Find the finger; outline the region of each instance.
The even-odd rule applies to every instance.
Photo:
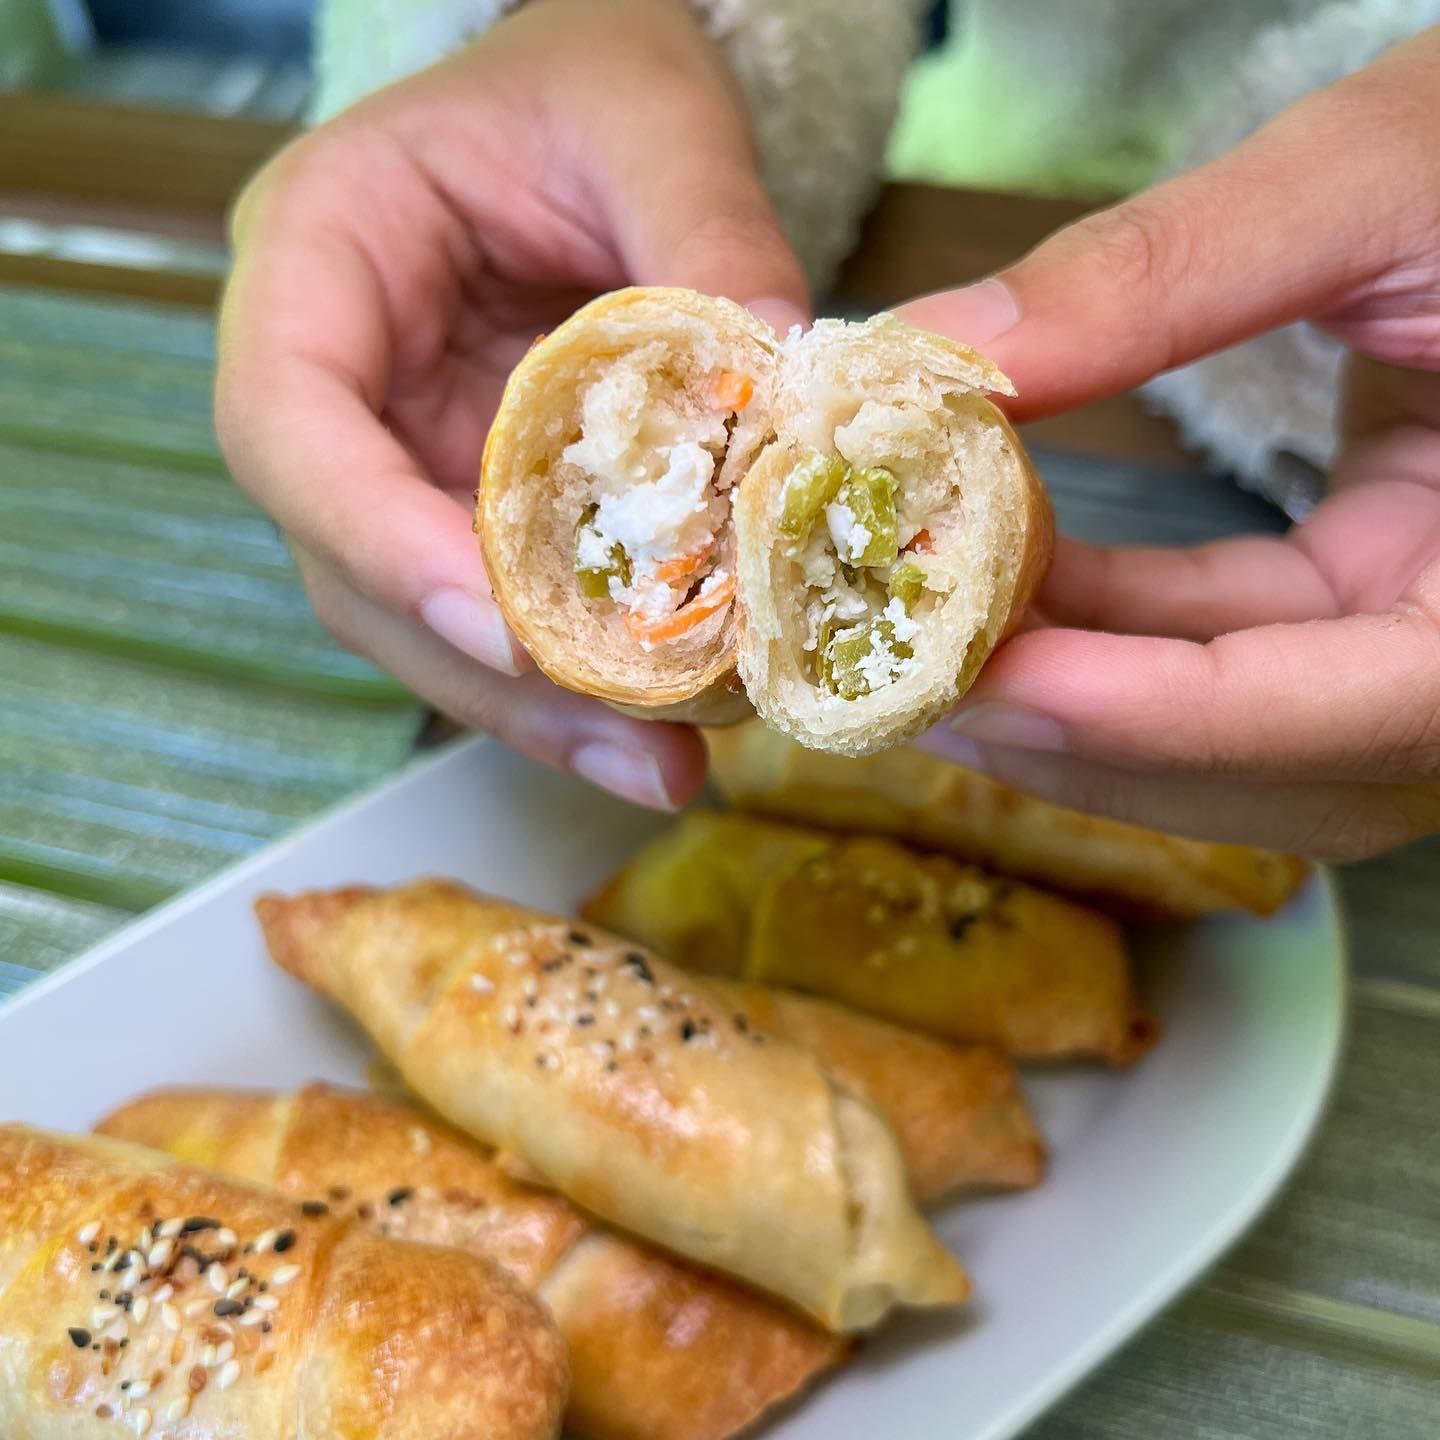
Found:
[[[627,97],[622,126],[596,129],[593,139],[598,176],[598,197],[629,273],[640,283],[684,286],[751,304],[781,331],[807,320],[811,301],[803,269],[783,232],[759,175],[756,153],[742,104],[727,82],[727,61],[696,31],[697,53],[657,58],[643,93]],[[667,43],[687,47],[689,39],[667,33]],[[633,143],[637,132],[649,138],[643,147]]]
[[[302,570],[315,612],[342,643],[368,657],[446,715],[487,732],[541,763],[575,774],[636,804],[668,811],[690,799],[704,781],[705,762],[703,745],[690,727],[634,719],[555,685],[536,671],[517,678],[502,677],[477,664],[425,628],[373,602],[312,556],[302,559]]]
[[[1097,547],[1066,539],[1057,539],[1054,565],[1041,591],[1040,604],[1048,620],[1056,625],[1204,641],[1234,630],[1258,625],[1337,616],[1342,609],[1328,582],[1309,557],[1280,538],[1245,537],[1184,548],[1148,547]]]
[[[1381,853],[1440,827],[1440,791],[1409,787],[1340,783],[1325,784],[1257,783],[1180,775],[1147,775],[1069,756],[974,744],[938,728],[915,743],[929,754],[985,773],[1006,785],[1058,805],[1201,840],[1252,845],[1321,860],[1357,860]]]
[[[899,312],[911,322],[982,346],[1015,383],[1020,399],[1007,407],[1018,418],[1033,417],[1132,388],[1155,374],[1301,317],[1349,316],[1380,275],[1391,274],[1385,305],[1394,313],[1405,308],[1393,277],[1426,246],[1440,206],[1440,165],[1426,137],[1435,126],[1436,37],[1404,49],[1295,105],[1230,153],[1130,200],[1068,226],[1000,275],[975,287],[919,299]],[[1428,273],[1417,267],[1413,282],[1416,301],[1425,305]],[[1351,323],[1347,341],[1383,343],[1384,330],[1360,335]],[[1413,335],[1394,331],[1393,340],[1413,359]]]
[[[531,666],[492,599],[467,509],[433,487],[375,413],[385,394],[389,349],[382,283],[349,233],[325,227],[307,235],[291,229],[273,244],[262,235],[244,247],[222,305],[220,357],[216,389],[216,423],[221,445],[236,479],[297,540],[380,604],[425,622],[449,643],[502,672],[516,674]]]
[[[1020,634],[996,653],[948,724],[959,733],[978,742],[1071,755],[1135,770],[1169,770],[1256,780],[1335,779],[1422,781],[1440,772],[1440,596],[1419,587],[1408,601],[1387,612],[1239,631],[1206,643],[1055,629]]]

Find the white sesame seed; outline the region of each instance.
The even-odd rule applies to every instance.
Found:
[[[152,1269],[162,1268],[174,1250],[174,1241],[168,1238],[164,1238],[157,1242],[149,1251],[147,1257],[147,1264]]]
[[[637,1008],[635,1013],[637,1019],[643,1022],[659,1020],[661,1012],[656,1006],[644,1005]]]
[[[217,1347],[211,1347],[213,1351],[213,1364],[223,1365],[232,1359],[235,1353],[235,1344],[233,1340],[226,1339]]]
[[[145,1353],[152,1356],[158,1353],[161,1345],[161,1341],[158,1334],[153,1334],[148,1337],[145,1347]]]
[[[410,1147],[417,1153],[422,1154],[430,1152],[432,1144],[429,1134],[424,1130],[418,1127],[412,1127],[409,1133]]]
[[[273,1295],[263,1294],[257,1296],[253,1302],[255,1310],[272,1312],[278,1309],[278,1301]]]
[[[142,1229],[138,1249],[143,1252],[148,1252],[154,1242],[154,1238],[151,1230],[148,1226]]]
[[[229,1283],[228,1272],[217,1262],[212,1262],[206,1272],[206,1278],[211,1288],[216,1294],[223,1295]]]
[[[537,979],[532,975],[524,981],[522,988],[522,993],[525,998],[530,999],[538,996],[539,987]]]
[[[165,1328],[172,1333],[179,1333],[181,1329],[181,1317],[177,1308],[173,1304],[167,1303],[161,1306],[161,1321]]]
[[[637,1042],[636,1036],[632,1032],[627,1032],[620,1039],[618,1048],[625,1053],[629,1053],[635,1050]]]
[[[217,1350],[215,1345],[211,1344],[206,1344],[201,1353],[200,1362],[206,1369],[213,1368],[217,1362]]]
[[[232,1359],[226,1363],[220,1371],[217,1380],[218,1388],[223,1391],[231,1387],[239,1377],[240,1367],[238,1362]]]
[[[102,1270],[106,1273],[113,1272],[119,1264],[122,1258],[121,1254],[118,1251],[107,1257],[102,1263]]]
[[[263,1311],[252,1308],[241,1315],[238,1320],[238,1324],[243,1327],[250,1327],[262,1323],[266,1317]]]
[[[178,1217],[165,1222],[159,1229],[158,1233],[161,1238],[172,1238],[178,1236],[183,1228],[184,1222]]]
[[[143,1407],[132,1412],[128,1418],[127,1422],[137,1435],[144,1435],[150,1430],[153,1418],[151,1412],[148,1408]]]
[[[589,1047],[592,1054],[599,1058],[604,1059],[608,1058],[610,1052],[610,1048],[606,1042],[596,1042]]]
[[[88,1245],[96,1240],[101,1228],[101,1222],[97,1220],[90,1222],[82,1228],[77,1237],[78,1241],[81,1245]]]
[[[511,965],[520,966],[528,963],[530,956],[527,949],[512,949],[506,957]]]
[[[164,1414],[164,1421],[168,1424],[173,1424],[187,1417],[190,1411],[191,1399],[188,1394],[183,1394],[169,1404]]]
[[[278,1287],[286,1285],[299,1276],[302,1267],[292,1264],[281,1267],[275,1271],[270,1281],[272,1287]]]
[[[513,1003],[509,1003],[504,1008],[502,1015],[503,1023],[509,1028],[514,1029],[519,1024],[519,1008]]]
[[[225,1298],[230,1299],[235,1299],[239,1297],[249,1285],[248,1279],[241,1278],[231,1283],[225,1292]]]
[[[184,1307],[184,1314],[186,1318],[194,1318],[211,1307],[211,1302],[205,1299],[198,1299],[188,1302]]]
[[[601,1009],[602,1013],[606,1018],[613,1019],[618,1018],[621,1013],[622,1008],[619,1003],[612,999],[608,999],[603,1002]]]
[[[494,992],[496,986],[485,974],[477,972],[471,976],[471,986],[474,991],[481,994],[489,994]]]
[[[112,1306],[100,1306],[93,1309],[91,1313],[91,1329],[96,1330],[101,1329],[119,1314],[118,1307]]]
[[[262,1255],[269,1252],[278,1236],[278,1231],[273,1228],[263,1233],[255,1242],[255,1253]]]
[[[127,1393],[127,1402],[132,1403],[147,1396],[151,1389],[150,1381],[142,1379],[132,1382]]]
[[[172,1298],[174,1291],[173,1285],[167,1282],[156,1291],[152,1297],[155,1303],[163,1303]]]
[[[148,1314],[151,1302],[147,1297],[141,1296],[134,1301],[131,1313],[133,1321],[137,1326],[143,1325]]]
[[[227,1227],[219,1230],[216,1235],[216,1243],[223,1248],[234,1248],[238,1242],[236,1234]]]

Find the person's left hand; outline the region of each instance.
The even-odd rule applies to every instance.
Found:
[[[1186,550],[1090,547],[1063,541],[1037,608],[1045,621],[1000,648],[952,718],[922,739],[923,747],[1059,803],[1203,838],[1250,842],[1322,857],[1363,858],[1440,827],[1440,196],[1440,29],[1291,109],[1229,156],[1063,231],[999,278],[902,307],[905,320],[981,345],[1017,383],[1019,420],[1127,389],[1161,371],[1297,318],[1316,320],[1358,352],[1349,375],[1344,449],[1321,507],[1283,538],[1238,538]]]

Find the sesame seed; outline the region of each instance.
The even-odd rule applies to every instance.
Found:
[[[203,1349],[201,1353],[201,1364],[207,1368],[212,1368],[216,1364],[217,1356],[217,1349],[215,1345],[211,1344],[207,1344]]]
[[[142,1407],[132,1413],[128,1418],[127,1422],[137,1435],[144,1435],[150,1430],[153,1418],[151,1412],[148,1408]]]
[[[150,1383],[144,1379],[129,1383],[128,1400],[133,1401],[143,1398],[150,1393],[151,1387]]]
[[[181,1328],[181,1318],[178,1310],[173,1304],[167,1303],[161,1306],[161,1321],[165,1328],[172,1333],[178,1333]]]
[[[526,979],[522,986],[522,994],[527,1000],[537,998],[539,986],[535,978],[532,976]]]
[[[192,1319],[209,1308],[210,1302],[204,1299],[198,1299],[188,1302],[185,1306],[183,1312],[186,1318]]]
[[[97,1221],[88,1222],[79,1233],[77,1239],[80,1244],[87,1246],[96,1240],[101,1228],[101,1222]]]
[[[588,1011],[582,1011],[575,1016],[573,1022],[576,1026],[583,1027],[587,1027],[595,1024],[595,1017],[593,1013]]]
[[[638,951],[629,951],[624,958],[624,964],[631,969],[635,979],[646,985],[654,985],[654,977],[644,954]]]
[[[229,1285],[228,1272],[218,1263],[212,1263],[206,1271],[206,1278],[212,1290],[218,1294],[223,1294]]]
[[[169,1238],[163,1238],[150,1249],[147,1258],[147,1264],[151,1270],[162,1268],[170,1257],[174,1248],[174,1241]]]
[[[253,1303],[256,1311],[272,1312],[278,1309],[278,1301],[271,1295],[265,1294],[257,1297]]]
[[[234,1299],[243,1294],[249,1283],[248,1277],[243,1276],[230,1284],[225,1293],[225,1298]]]
[[[400,1206],[412,1196],[414,1192],[412,1187],[402,1187],[391,1191],[387,1197],[388,1203],[392,1206]]]
[[[622,1008],[619,1003],[612,999],[606,999],[601,1007],[602,1014],[609,1019],[613,1019],[618,1018],[621,1013]]]
[[[146,1296],[141,1296],[135,1301],[131,1314],[136,1325],[143,1325],[150,1307],[150,1301]]]
[[[429,1134],[419,1127],[412,1127],[409,1133],[409,1138],[412,1149],[421,1154],[430,1152],[432,1142]]]
[[[226,1338],[214,1351],[214,1363],[221,1366],[232,1359],[235,1353],[235,1341]]]
[[[308,1201],[301,1205],[302,1214],[310,1218],[320,1217],[329,1213],[329,1207],[324,1202]]]
[[[174,1286],[167,1282],[163,1285],[154,1294],[152,1298],[155,1303],[163,1303],[172,1298],[174,1291]]]
[[[301,1267],[292,1264],[281,1267],[275,1271],[271,1279],[271,1284],[277,1287],[288,1284],[300,1274]]]
[[[258,1309],[251,1309],[242,1314],[237,1323],[243,1327],[248,1327],[262,1323],[265,1318],[263,1312]]]
[[[218,1221],[207,1217],[197,1216],[185,1219],[180,1225],[177,1234],[188,1235],[197,1233],[207,1230],[220,1228]]]
[[[239,1241],[233,1231],[228,1228],[220,1228],[216,1236],[216,1243],[224,1249],[233,1249]]]
[[[487,975],[478,972],[471,976],[471,986],[474,991],[481,994],[489,994],[494,992],[495,986]]]
[[[217,1378],[218,1387],[222,1391],[226,1390],[232,1386],[239,1377],[240,1366],[238,1362],[232,1359],[223,1366]]]
[[[244,1307],[240,1301],[229,1298],[222,1298],[214,1303],[213,1311],[216,1316],[223,1318],[243,1313]]]
[[[70,1327],[67,1333],[74,1346],[79,1349],[85,1349],[91,1342],[91,1331],[78,1327]]]
[[[90,1317],[92,1329],[97,1330],[101,1329],[119,1314],[118,1306],[98,1306],[93,1310]]]
[[[255,1254],[266,1254],[274,1244],[278,1233],[275,1229],[271,1229],[263,1233],[254,1243],[253,1249]],[[247,1247],[248,1254],[251,1247]]]
[[[157,1233],[162,1238],[172,1238],[182,1233],[186,1222],[178,1218],[166,1221],[159,1229]]]
[[[164,1421],[168,1424],[173,1424],[187,1417],[191,1404],[189,1395],[182,1395],[171,1402],[164,1413]]]
[[[692,1040],[698,1032],[694,1022],[687,1017],[682,1022],[680,1028],[680,1034],[682,1042],[688,1042]]]
[[[157,1334],[153,1334],[147,1338],[145,1349],[146,1356],[152,1356],[159,1353],[161,1342],[160,1338]]]
[[[513,1031],[518,1027],[520,1020],[518,1007],[513,1003],[507,1003],[502,1012],[502,1020],[506,1027]]]
[[[154,1242],[154,1237],[150,1227],[146,1226],[142,1230],[138,1249],[143,1252],[149,1251]]]
[[[581,947],[588,947],[593,943],[591,937],[587,934],[577,929],[573,929],[568,932],[567,938],[569,943]]]
[[[288,1229],[283,1231],[276,1237],[273,1247],[275,1253],[283,1253],[292,1248],[295,1243],[296,1237],[294,1231]]]

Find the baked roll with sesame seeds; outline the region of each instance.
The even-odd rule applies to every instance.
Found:
[[[641,850],[582,909],[588,917],[691,968],[829,997],[846,1006],[959,1044],[981,1042],[1023,1059],[1097,1058],[1119,1066],[1137,1060],[1157,1039],[1157,1028],[1136,997],[1124,931],[1112,918],[1045,891],[876,837],[847,837],[737,813],[694,810]],[[968,1052],[949,1046],[947,1064],[931,1063],[932,1086],[943,1076],[960,1085]],[[894,1082],[928,1068],[917,1054],[915,1065],[890,1070]],[[870,1086],[882,1109],[890,1110],[883,1073]],[[933,1151],[938,1144],[932,1128],[917,1120],[915,1126]],[[920,1038],[902,1029],[912,1049]]]
[[[397,1238],[451,1246],[496,1260],[548,1304],[570,1351],[573,1381],[565,1432],[586,1440],[725,1440],[846,1357],[849,1344],[760,1293],[667,1255],[593,1222],[557,1194],[514,1181],[489,1150],[409,1102],[315,1085],[291,1096],[210,1090],[162,1091],[140,1098],[100,1122],[99,1131],[285,1190]]]
[[[975,351],[881,315],[859,325],[829,319],[783,338],[731,302],[677,289],[632,288],[600,297],[536,344],[511,375],[485,449],[475,522],[495,596],[518,638],[552,680],[643,714],[717,724],[743,717],[752,705],[766,721],[810,746],[855,755],[891,747],[929,725],[957,699],[1029,601],[1049,564],[1054,532],[1048,499],[1016,435],[987,393],[1014,393],[1004,375]]]
[[[259,899],[256,907],[272,954],[281,966],[342,1005],[366,1028],[415,1093],[467,1133],[516,1156],[579,1206],[657,1245],[781,1296],[834,1331],[853,1331],[876,1324],[893,1306],[955,1305],[969,1294],[968,1277],[927,1226],[912,1200],[896,1136],[876,1110],[800,1046],[745,1026],[706,984],[604,933],[434,880],[385,891],[353,890]]]
[[[493,1262],[444,1250],[389,1242],[346,1220],[112,1139],[63,1136],[13,1125],[0,1127],[0,1432],[9,1440],[98,1440],[123,1434],[266,1440],[305,1435],[374,1440],[469,1440],[476,1435],[537,1439],[557,1435],[569,1378],[564,1345],[541,1305]]]

